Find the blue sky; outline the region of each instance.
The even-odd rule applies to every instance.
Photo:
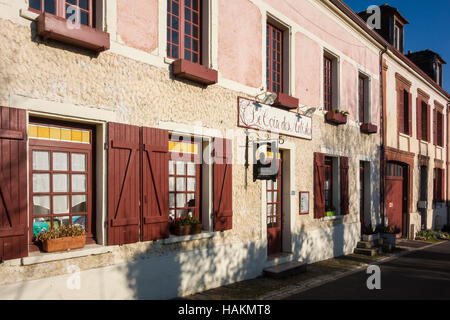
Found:
[[[365,11],[369,5],[380,5],[386,3],[393,7],[396,7],[399,11],[409,22],[405,29],[405,53],[409,50],[414,51],[429,49],[439,54],[447,63],[443,68],[443,88],[450,93],[450,0],[429,0],[425,1],[415,0],[399,0],[383,1],[377,2],[373,0],[342,0],[356,12]]]

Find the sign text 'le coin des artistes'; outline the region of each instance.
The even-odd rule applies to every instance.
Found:
[[[304,139],[312,139],[312,121],[311,117],[308,117],[284,110],[243,98],[239,98],[238,115],[238,126],[253,129],[271,132]]]

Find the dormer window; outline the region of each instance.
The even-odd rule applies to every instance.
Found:
[[[437,84],[441,86],[442,86],[442,64],[441,64],[437,62],[435,64],[434,62],[435,73],[436,77],[435,78]]]
[[[394,29],[393,44],[395,48],[401,52],[403,52],[403,27],[396,22],[394,24]]]

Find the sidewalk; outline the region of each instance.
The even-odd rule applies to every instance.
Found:
[[[239,282],[209,290],[181,298],[188,300],[274,300],[281,299],[286,296],[301,292],[359,271],[367,268],[368,265],[381,263],[395,258],[413,251],[420,250],[440,243],[441,242],[433,243],[422,241],[398,240],[396,249],[391,253],[384,253],[380,255],[371,257],[358,254],[351,254],[314,263],[307,266],[307,272],[281,279],[273,279],[262,276],[254,279]]]

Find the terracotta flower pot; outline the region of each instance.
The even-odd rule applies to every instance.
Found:
[[[43,242],[42,245],[42,249],[46,252],[66,251],[66,250],[82,248],[85,246],[86,242],[86,238],[85,234],[80,236],[72,237],[66,237],[54,239],[50,239]]]
[[[198,224],[190,226],[192,227],[191,230],[191,234],[198,234],[202,232],[202,224]]]
[[[326,114],[326,120],[331,123],[338,125],[345,124],[347,123],[347,116],[333,111],[328,111]]]
[[[184,226],[182,225],[173,225],[172,228],[172,233],[179,236],[187,235],[191,234],[191,227],[193,226],[189,225]]]

